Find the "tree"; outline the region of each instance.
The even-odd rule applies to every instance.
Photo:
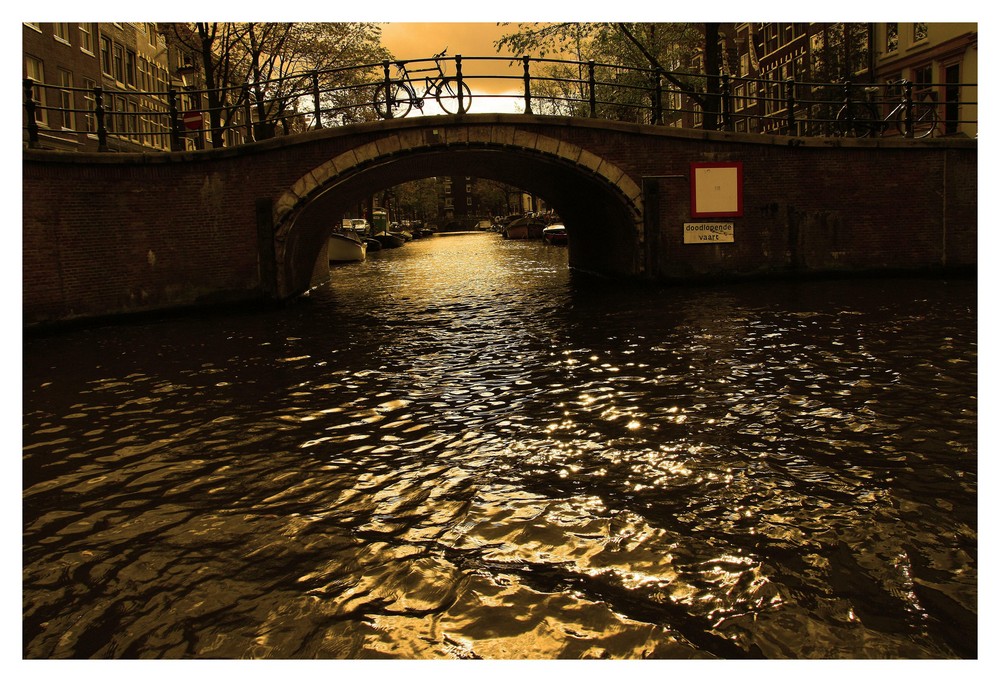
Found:
[[[703,93],[717,86],[719,60],[717,56],[704,60],[717,77],[706,86],[701,85],[706,79],[698,74],[687,73],[699,52],[718,56],[718,26],[677,23],[618,23],[518,24],[515,32],[505,35],[494,44],[498,50],[506,48],[516,54],[535,53],[541,58],[551,54],[572,56],[578,62],[593,60],[596,65],[597,98],[600,116],[636,121],[638,112],[654,103],[649,98],[649,92],[655,92],[658,77],[665,79],[674,92],[691,97],[706,111],[716,102]],[[564,109],[566,113],[580,113],[590,95],[583,89],[587,78],[579,65],[576,76],[577,91],[572,97],[567,86],[543,81],[538,88],[550,108]],[[569,78],[568,65],[547,66],[546,75],[555,78]]]
[[[187,54],[195,56],[200,60],[205,89],[213,148],[223,145],[223,129],[231,124],[244,100],[242,95],[232,96],[230,90],[222,88],[240,80],[233,74],[233,65],[230,57],[239,40],[233,30],[235,25],[229,24],[196,22],[192,23],[174,23],[162,24],[169,40]]]
[[[436,178],[430,177],[403,183],[392,188],[391,189],[400,219],[425,220],[433,218],[437,216],[439,200],[439,190]]]
[[[358,119],[350,110],[370,98],[370,91],[359,86],[370,78],[370,73],[356,67],[375,64],[391,56],[381,44],[381,28],[375,23],[293,23],[248,22],[170,24],[170,37],[187,50],[199,56],[204,77],[214,146],[222,146],[222,128],[231,122],[237,110],[248,105],[254,110],[256,119],[255,134],[258,139],[273,136],[280,128],[289,133],[294,128]],[[321,92],[320,121],[315,120],[315,93]]]

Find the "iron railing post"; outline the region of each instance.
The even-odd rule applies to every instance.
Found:
[[[596,62],[593,60],[588,60],[588,77],[589,99],[589,116],[592,118],[596,118]]]
[[[530,57],[526,55],[522,57],[523,63],[523,78],[524,86],[525,114],[532,114],[531,99],[530,74]]]
[[[389,119],[393,118],[393,114],[392,110],[394,104],[391,100],[391,85],[390,62],[386,59],[383,63],[383,86],[385,89],[385,116]]]
[[[458,90],[458,114],[465,114],[465,109],[464,96],[463,89],[462,58],[461,54],[456,54],[455,57],[457,86]]]
[[[662,75],[661,70],[657,69],[654,76],[654,97],[652,114],[653,114],[652,125],[661,125],[663,121],[662,94]]]
[[[181,151],[183,147],[181,139],[180,123],[179,118],[178,95],[176,89],[170,88],[168,91],[168,109],[170,121],[171,133],[171,151]]]
[[[723,129],[729,131],[733,131],[731,88],[731,82],[729,74],[727,73],[721,75]]]
[[[108,138],[108,132],[106,122],[106,111],[104,105],[103,88],[100,86],[94,86],[95,104],[95,115],[98,139],[98,151],[109,151]]]
[[[785,80],[785,91],[787,111],[787,135],[796,135],[795,102],[795,85],[793,77]]]
[[[913,109],[912,88],[913,84],[907,80],[903,80],[904,106],[904,122],[906,130],[905,136],[911,139],[914,135],[913,124]]]
[[[39,136],[39,130],[36,118],[36,102],[33,96],[34,87],[34,82],[30,77],[24,80],[25,109],[27,118],[28,142],[29,148],[36,148],[40,147]]]
[[[846,81],[843,85],[843,101],[842,105],[845,116],[846,122],[849,126],[853,121],[853,116],[851,104],[851,85],[850,81]],[[833,119],[830,123],[835,131],[835,135],[838,129],[837,112],[833,112]],[[840,134],[846,134],[846,129],[843,129]]]
[[[246,139],[249,141],[254,141],[254,136],[252,116],[252,110],[249,93],[249,86],[245,84],[242,87],[240,96],[243,102],[246,131]]]
[[[321,117],[320,87],[318,70],[313,70],[311,73],[313,96],[315,124],[315,128],[319,129],[323,128]]]

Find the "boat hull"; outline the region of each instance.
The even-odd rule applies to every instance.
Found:
[[[328,241],[328,258],[329,262],[349,262],[364,261],[366,257],[367,244],[359,239],[357,236],[352,234],[332,233]]]
[[[568,235],[565,228],[562,224],[554,224],[544,228],[542,238],[547,244],[554,245],[566,245],[568,242]]]
[[[384,233],[380,234],[372,235],[374,239],[378,240],[381,244],[383,248],[397,248],[402,246],[405,244],[405,240],[401,237],[390,233]]]
[[[543,230],[547,223],[530,219],[520,219],[512,222],[505,227],[503,233],[504,238],[509,239],[540,239],[543,235]]]

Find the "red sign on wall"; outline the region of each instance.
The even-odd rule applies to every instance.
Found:
[[[691,217],[738,217],[743,215],[743,168],[741,162],[691,162]]]

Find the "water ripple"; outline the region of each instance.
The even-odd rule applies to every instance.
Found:
[[[26,340],[23,423],[23,639],[26,658],[972,658],[976,657],[977,527],[975,283],[907,280],[757,283],[737,287],[659,289],[592,283],[565,270],[566,249],[476,235],[434,238],[334,270],[334,280],[301,304],[276,311],[186,318],[88,329]]]

